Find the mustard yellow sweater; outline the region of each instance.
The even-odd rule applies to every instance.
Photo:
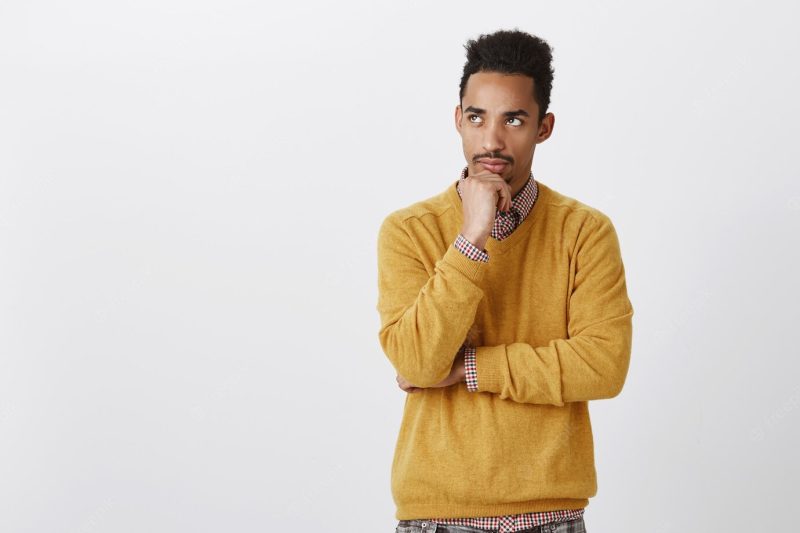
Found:
[[[633,309],[628,297],[617,235],[608,215],[562,194],[538,180],[539,196],[529,214],[508,238],[487,240],[488,263],[470,260],[453,246],[462,224],[462,206],[453,181],[443,193],[388,214],[378,233],[378,310],[381,320],[379,342],[396,372],[420,387],[430,387],[446,378],[461,345],[469,338],[476,351],[479,392],[468,392],[465,383],[407,393],[391,471],[391,489],[398,519],[476,517],[585,507],[597,490],[592,433],[587,401],[615,397],[625,382],[630,360]]]

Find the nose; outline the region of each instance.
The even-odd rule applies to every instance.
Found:
[[[487,123],[483,129],[484,134],[482,147],[487,153],[500,152],[505,148],[503,134],[503,130],[502,126],[495,123]]]

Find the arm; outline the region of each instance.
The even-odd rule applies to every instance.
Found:
[[[379,295],[377,308],[381,321],[379,339],[383,350],[398,373],[418,387],[432,387],[447,378],[475,317],[478,305],[484,294],[479,284],[489,263],[471,259],[453,245],[449,246],[441,259],[436,262],[433,274],[428,274],[413,242],[399,216],[392,214],[385,219],[379,231],[378,242],[378,281]]]
[[[600,217],[594,223],[587,222],[587,230],[579,235],[576,246],[574,287],[568,302],[568,338],[551,340],[546,346],[535,346],[520,342],[491,346],[477,346],[475,357],[478,390],[500,394],[500,398],[520,402],[563,406],[565,402],[594,400],[614,397],[621,391],[628,371],[631,350],[633,309],[627,295],[624,269],[617,236],[611,221],[606,217]]]

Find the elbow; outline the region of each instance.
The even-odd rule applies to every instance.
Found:
[[[597,400],[609,399],[617,397],[621,392],[624,385],[624,377],[622,378],[606,375],[601,379],[595,380],[592,386],[591,393],[582,399]]]
[[[604,383],[604,393],[602,397],[608,399],[616,397],[621,393],[627,378],[630,356],[630,350],[626,347],[615,360],[619,363],[611,368],[607,374]]]
[[[610,399],[618,396],[621,392],[623,388],[625,380],[624,374],[622,377],[616,377],[610,380],[609,381],[604,398]]]

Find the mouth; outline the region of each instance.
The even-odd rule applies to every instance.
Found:
[[[508,161],[501,159],[495,159],[485,158],[478,161],[485,169],[493,173],[497,173],[498,174],[504,171],[508,167],[509,163]]]

